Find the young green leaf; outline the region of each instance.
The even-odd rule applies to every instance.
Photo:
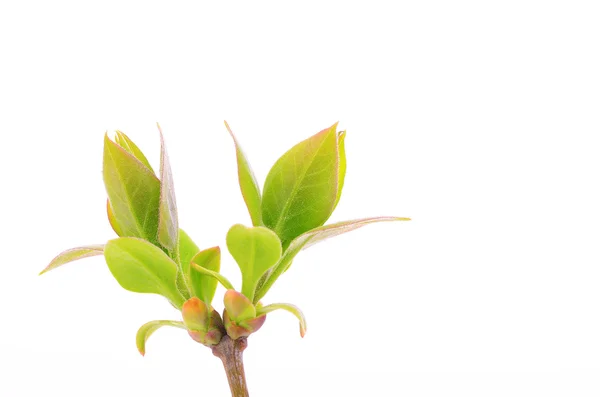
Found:
[[[104,254],[109,269],[115,278],[124,289],[135,292],[144,293],[155,293],[164,296],[177,308],[181,308],[185,298],[179,291],[176,284],[177,270],[177,264],[158,247],[142,239],[131,237],[123,237],[108,241],[105,247]]]
[[[138,350],[143,357],[146,351],[145,347],[146,343],[149,338],[155,331],[164,326],[170,326],[183,329],[186,329],[185,325],[180,321],[162,320],[155,320],[147,323],[141,326],[138,331],[136,337],[136,343]]]
[[[341,197],[343,187],[345,179],[347,165],[345,149],[345,140],[346,132],[342,131],[338,133],[338,147],[339,157],[338,180],[338,187],[336,199],[334,206],[334,210],[336,208]]]
[[[104,250],[104,245],[89,245],[86,246],[74,248],[64,251],[55,257],[46,268],[42,270],[39,274],[40,275],[63,265],[70,262],[89,257],[100,255],[102,255]]]
[[[132,140],[125,134],[117,129],[115,139],[116,143],[136,158],[143,164],[153,173],[154,172],[149,162],[144,154]]]
[[[120,146],[110,140],[106,133],[104,143],[104,155],[103,176],[114,220],[124,236],[139,237],[147,240],[157,244],[158,211],[160,191],[160,182],[152,172],[143,164]]]
[[[262,299],[273,284],[282,273],[287,270],[292,261],[299,251],[326,239],[332,237],[351,231],[372,223],[394,221],[406,221],[410,220],[409,218],[391,217],[373,217],[347,221],[337,223],[316,228],[301,235],[293,240],[278,262],[273,268],[264,282],[256,292],[254,299],[255,303]]]
[[[281,239],[284,249],[297,236],[316,227],[323,225],[332,213],[337,196],[338,188],[338,168],[339,164],[337,123],[332,126],[301,142],[293,147],[277,160],[267,176],[264,187],[262,206],[262,218],[265,226],[275,231]]]
[[[172,173],[162,131],[157,123],[159,129],[161,145],[160,176],[160,195],[158,225],[158,239],[161,245],[171,252],[175,251],[178,240],[178,217],[176,201],[174,189]]]
[[[216,290],[217,284],[217,280],[211,276],[197,270],[198,267],[210,271],[217,273],[220,269],[220,265],[221,253],[220,249],[218,246],[210,248],[198,252],[191,261],[198,266],[190,266],[189,281],[193,296],[197,297],[207,305],[210,306]]]
[[[281,256],[281,242],[274,232],[264,227],[247,227],[240,224],[236,224],[230,228],[226,238],[227,244],[229,251],[238,264],[242,274],[242,292],[248,299],[252,300],[257,283],[261,276],[272,266],[276,263]]]
[[[212,310],[205,302],[196,297],[192,297],[185,302],[182,307],[182,315],[184,323],[189,330],[196,331],[207,331],[209,326],[209,322]]]
[[[193,258],[200,250],[198,247],[190,237],[183,229],[179,229],[179,240],[178,244],[181,272],[186,278],[189,272],[190,264]]]
[[[307,327],[306,324],[306,320],[301,310],[296,306],[291,304],[283,303],[276,303],[261,307],[257,307],[257,316],[271,312],[280,309],[285,310],[293,314],[299,320],[300,332],[302,339],[305,335]]]
[[[256,180],[255,176],[245,155],[238,141],[226,121],[225,120],[225,125],[235,144],[238,169],[238,176],[241,192],[254,226],[262,226],[261,201],[262,200],[259,186]]]
[[[224,288],[229,289],[235,289],[231,283],[226,277],[219,273],[214,271],[209,270],[196,264],[196,263],[191,262],[191,266],[193,269],[193,271],[201,273],[208,276],[212,277],[222,284]]]

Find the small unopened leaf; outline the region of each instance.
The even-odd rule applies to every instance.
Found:
[[[278,261],[281,255],[281,242],[274,232],[264,227],[248,227],[238,224],[231,227],[226,237],[227,245],[229,251],[238,264],[242,274],[242,293],[252,301],[255,289],[258,281],[263,274]]]
[[[138,350],[140,354],[145,355],[146,349],[146,343],[149,338],[155,331],[164,326],[170,326],[183,329],[186,329],[185,325],[181,322],[177,321],[165,320],[155,320],[147,323],[141,326],[138,331],[136,337],[136,343]]]
[[[210,305],[215,293],[217,285],[217,281],[212,275],[208,275],[204,272],[196,270],[200,268],[216,273],[219,272],[220,268],[221,252],[218,246],[203,250],[197,253],[191,261],[197,265],[190,267],[189,277],[189,281],[193,296],[196,296],[208,305]]]
[[[256,310],[253,304],[246,296],[234,290],[227,290],[224,296],[224,306],[231,320],[232,320],[239,324],[240,323],[252,319],[256,317]]]
[[[262,218],[265,226],[275,231],[280,238],[285,249],[291,240],[303,233],[316,227],[323,225],[330,216],[337,198],[338,188],[338,169],[339,165],[337,123],[332,126],[301,142],[293,147],[277,160],[267,176],[264,187],[262,205]]]
[[[124,149],[135,157],[151,171],[154,172],[149,162],[144,154],[132,140],[125,134],[117,129],[115,139],[116,143],[120,145]]]
[[[197,297],[192,297],[185,302],[182,307],[182,315],[184,323],[189,330],[196,331],[207,331],[209,326],[209,322],[211,314],[211,310],[209,306]]]
[[[204,274],[208,276],[212,277],[220,283],[222,284],[225,289],[234,289],[233,285],[232,284],[226,277],[219,273],[214,271],[209,270],[196,264],[192,262],[191,265],[194,271]]]
[[[301,337],[304,337],[307,329],[306,320],[301,310],[296,306],[291,304],[283,303],[275,303],[257,309],[257,315],[265,314],[271,312],[275,310],[281,309],[289,312],[293,314],[299,320],[300,332]]]
[[[70,262],[85,258],[99,255],[103,255],[104,249],[104,245],[90,245],[86,246],[74,248],[64,251],[55,257],[46,268],[39,273],[40,275],[63,265]]]
[[[238,176],[241,192],[245,202],[253,224],[255,226],[263,226],[261,210],[261,196],[260,189],[249,163],[239,143],[226,121],[225,120],[225,125],[235,144],[238,169]]]
[[[161,245],[172,252],[175,250],[178,240],[178,217],[176,201],[172,173],[162,131],[158,125],[160,134],[161,146],[160,173],[160,193],[159,212],[158,235],[158,239]]]
[[[160,192],[160,182],[153,172],[132,155],[120,146],[113,142],[105,134],[104,147],[104,153],[103,176],[114,220],[123,236],[143,238],[153,243],[157,243],[158,213],[158,208]]]
[[[107,198],[107,216],[110,224],[112,228],[118,236],[123,236],[123,234],[116,220],[112,209],[110,203],[110,202]]]
[[[135,292],[144,293],[155,293],[164,296],[176,307],[180,309],[185,299],[177,288],[176,282],[177,272],[177,264],[158,247],[142,239],[130,237],[122,237],[110,241],[106,244],[104,253],[107,264],[114,277],[124,289]]]
[[[372,223],[395,221],[406,221],[410,220],[409,218],[393,217],[374,217],[372,218],[366,218],[341,222],[316,228],[299,236],[293,240],[278,262],[273,268],[260,288],[256,293],[254,298],[254,302],[258,302],[266,293],[281,274],[288,268],[292,261],[299,251],[326,239],[332,237],[351,231]]]

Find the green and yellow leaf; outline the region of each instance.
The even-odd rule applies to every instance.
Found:
[[[94,256],[103,255],[104,249],[104,245],[91,245],[74,248],[64,251],[58,255],[52,260],[48,266],[39,273],[40,275],[63,265],[67,263],[75,261],[81,259]]]
[[[147,323],[141,326],[138,331],[136,337],[136,345],[141,355],[145,355],[146,349],[146,343],[149,338],[155,331],[164,326],[170,326],[183,329],[186,329],[185,325],[181,322],[177,321],[165,320],[155,320]]]

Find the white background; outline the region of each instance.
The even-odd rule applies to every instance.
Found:
[[[144,359],[136,351],[134,339],[138,326],[153,319],[178,319],[178,314],[160,297],[126,292],[113,280],[101,257],[82,260],[38,278],[37,274],[60,250],[115,237],[105,218],[105,196],[101,173],[103,133],[120,128],[134,139],[158,168],[159,139],[154,122],[161,122],[171,157],[182,227],[204,248],[223,243],[230,225],[250,222],[237,186],[233,145],[222,124],[225,118],[237,134],[261,182],[272,164],[290,146],[339,120],[347,135],[348,174],[343,199],[330,221],[377,215],[409,216],[412,222],[370,226],[304,251],[263,301],[297,303],[308,317],[308,334],[301,340],[294,317],[275,312],[250,342],[245,358],[251,396],[595,396],[600,395],[600,158],[598,149],[600,90],[600,12],[595,1],[464,1],[268,3],[182,2],[46,2],[4,1],[0,6],[1,245],[0,396],[165,396],[228,396],[227,384],[219,361],[179,329],[161,329],[150,339]],[[224,255],[223,271],[236,283],[240,280],[234,260]]]

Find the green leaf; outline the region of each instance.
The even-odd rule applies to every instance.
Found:
[[[241,192],[249,212],[253,226],[263,226],[261,210],[261,196],[260,189],[249,163],[239,143],[226,121],[224,123],[234,142],[236,150],[236,154],[238,169],[238,176]]]
[[[401,221],[406,221],[410,220],[409,218],[391,217],[373,217],[341,222],[317,228],[303,234],[293,240],[276,265],[272,269],[264,282],[257,291],[253,302],[258,302],[267,292],[280,275],[287,269],[298,252],[328,238],[352,231],[369,224],[378,222]]]
[[[164,296],[177,308],[181,308],[185,298],[179,291],[176,284],[177,270],[177,264],[158,247],[142,239],[130,237],[122,237],[110,241],[106,244],[104,253],[107,264],[114,277],[124,289],[135,292],[144,293],[155,293]]]
[[[40,275],[63,265],[70,262],[89,257],[100,255],[102,255],[104,250],[104,245],[89,245],[86,246],[74,248],[64,251],[55,257],[46,268],[42,270],[39,274]]]
[[[246,227],[240,224],[236,224],[229,229],[226,239],[229,251],[238,264],[242,274],[242,293],[252,301],[254,293],[258,281],[265,272],[276,263],[281,256],[281,242],[274,232],[262,226],[252,227]]]
[[[187,329],[194,331],[207,331],[208,329],[212,309],[203,301],[196,297],[192,297],[185,302],[182,307],[182,313],[183,321]]]
[[[155,331],[164,326],[170,326],[183,329],[186,329],[185,325],[181,322],[177,321],[165,320],[155,320],[147,323],[141,326],[138,331],[136,337],[136,343],[138,350],[143,357],[145,354],[145,347],[146,343],[149,338]]]
[[[179,229],[179,245],[178,243],[179,251],[179,255],[183,271],[187,274],[191,262],[193,258],[200,250],[191,238],[183,229]]]
[[[338,137],[336,131],[337,123],[332,126],[297,144],[277,160],[267,176],[264,187],[262,206],[262,218],[265,226],[275,231],[281,239],[284,249],[297,236],[316,227],[323,225],[332,213],[337,196],[338,188]]]
[[[153,243],[157,243],[158,213],[160,190],[160,182],[152,172],[143,164],[120,146],[113,142],[105,134],[103,177],[115,222],[124,236],[143,238]]]
[[[163,135],[159,125],[157,123],[160,134],[161,146],[160,177],[160,197],[159,208],[158,231],[158,239],[161,245],[171,252],[175,251],[178,240],[178,217],[176,201],[174,189],[172,173],[165,144]]]
[[[301,337],[304,337],[307,329],[306,320],[301,310],[296,306],[291,304],[283,303],[276,303],[261,307],[257,307],[257,316],[271,312],[280,309],[285,310],[293,314],[299,320],[300,332]]]
[[[132,140],[125,134],[117,129],[115,139],[116,143],[136,158],[143,164],[153,173],[154,172],[149,162],[144,154]]]
[[[198,266],[191,266],[189,274],[189,281],[193,296],[197,297],[210,306],[216,290],[217,285],[217,281],[213,276],[197,270],[198,267],[213,272],[217,273],[220,269],[221,252],[219,246],[214,247],[203,250],[197,253],[191,261]]]
[[[338,187],[336,199],[334,206],[334,210],[336,208],[340,200],[345,179],[347,164],[346,160],[345,145],[345,140],[346,132],[342,131],[338,133],[338,148],[339,156],[338,179]]]
[[[206,275],[214,278],[223,285],[224,288],[229,289],[235,289],[231,283],[226,277],[219,273],[204,268],[192,262],[191,266],[194,270],[195,271]]]

